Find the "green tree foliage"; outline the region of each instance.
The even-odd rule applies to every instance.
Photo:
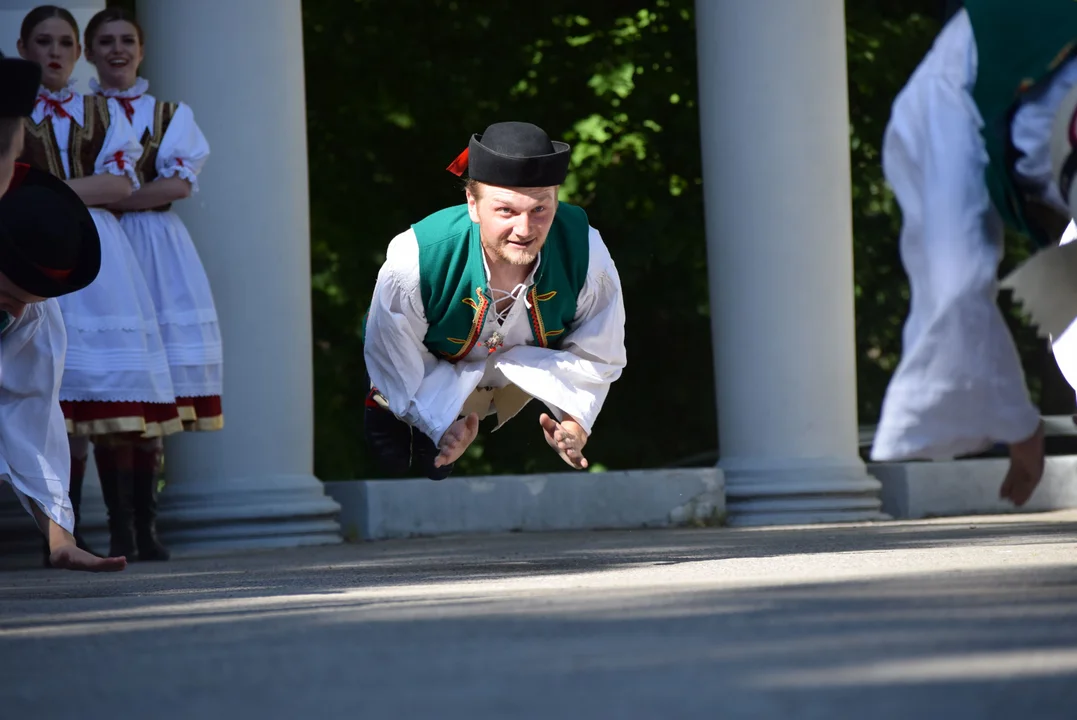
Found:
[[[584,206],[611,249],[625,289],[629,367],[611,392],[587,453],[592,462],[611,468],[657,467],[713,450],[717,445],[699,150],[695,41],[691,0],[552,0],[535,7],[505,0],[427,0],[420,4],[375,0],[305,0],[304,17],[311,181],[315,332],[317,473],[326,479],[375,475],[362,444],[362,401],[366,388],[359,328],[388,241],[426,214],[464,199],[458,181],[444,169],[475,133],[498,120],[525,119],[574,144],[571,172],[561,198]],[[879,151],[892,100],[936,36],[941,8],[938,0],[858,0],[846,2],[847,14],[860,411],[862,422],[873,422],[900,348],[900,327],[907,309],[907,286],[896,250],[900,215],[882,177]],[[460,473],[534,472],[564,467],[545,445],[536,421],[541,406],[534,402],[490,441],[488,426],[460,466]]]
[[[691,3],[659,0],[628,10],[624,3],[548,2],[537,15],[522,15],[517,3],[430,1],[418,13],[402,3],[374,0],[352,3],[308,2],[304,5],[311,151],[319,474],[323,477],[355,477],[370,472],[360,438],[364,375],[358,327],[388,241],[426,213],[462,200],[458,182],[444,170],[472,133],[499,119],[526,119],[575,144],[571,175],[562,198],[583,205],[611,248],[626,290],[630,366],[611,394],[588,452],[591,461],[618,468],[655,465],[713,447],[716,438],[702,217]],[[546,448],[537,424],[538,403],[533,403],[489,443],[484,433],[460,468],[466,472],[525,472],[559,468],[560,461]]]

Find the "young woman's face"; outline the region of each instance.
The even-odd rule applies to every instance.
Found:
[[[104,24],[99,28],[87,50],[87,58],[96,68],[99,81],[103,87],[124,90],[133,86],[137,78],[138,68],[144,57],[144,51],[139,39],[137,28],[126,20],[116,20]]]
[[[25,43],[20,39],[18,45],[20,55],[25,59],[38,63],[42,69],[42,85],[53,91],[57,91],[66,87],[81,52],[76,31],[63,18],[53,17],[40,22],[30,34],[29,40]]]

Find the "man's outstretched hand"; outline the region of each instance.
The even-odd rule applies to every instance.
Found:
[[[438,445],[439,453],[434,462],[434,467],[439,468],[455,462],[467,449],[477,436],[479,420],[477,413],[471,413],[465,418],[459,419],[449,427],[442,437]]]
[[[573,419],[566,415],[560,424],[544,412],[539,419],[546,441],[568,465],[576,469],[584,469],[588,468],[588,462],[582,453],[583,448],[587,442],[588,436],[580,424]]]

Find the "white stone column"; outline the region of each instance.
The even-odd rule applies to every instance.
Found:
[[[175,435],[166,443],[166,465],[170,483],[162,497],[162,528],[167,542],[195,548],[273,546],[340,541],[336,505],[313,474],[313,390],[307,145],[302,29],[300,0],[140,0],[136,11],[146,34],[146,60],[143,70],[156,97],[189,103],[213,151],[200,179],[201,192],[177,206],[193,237],[214,290],[223,337],[225,361],[224,396],[225,429],[217,433]]]
[[[710,288],[722,468],[725,473],[730,523],[752,525],[881,519],[878,481],[869,476],[858,454],[854,330],[849,130],[843,0],[696,0],[700,108]]]

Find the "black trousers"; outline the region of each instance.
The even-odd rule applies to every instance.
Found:
[[[413,428],[373,401],[374,389],[366,396],[364,414],[364,429],[367,446],[377,461],[383,473],[390,477],[424,477],[434,480],[441,480],[451,476],[453,464],[435,468],[434,461],[440,452],[432,440],[417,428]]]

